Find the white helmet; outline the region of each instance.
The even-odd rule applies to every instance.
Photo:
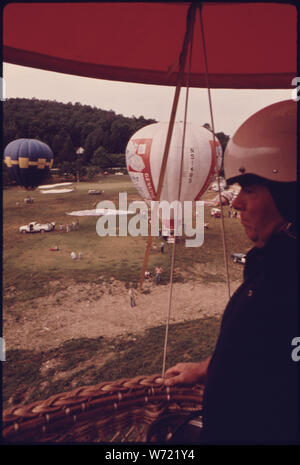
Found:
[[[292,100],[286,100],[268,106],[257,112],[250,117],[242,124],[228,143],[224,156],[224,165],[225,177],[228,183],[231,184],[240,180],[242,176],[251,174],[271,181],[284,182],[295,182],[297,177],[297,103]]]

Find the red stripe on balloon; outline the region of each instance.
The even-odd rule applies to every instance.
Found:
[[[201,196],[204,194],[212,180],[214,174],[216,163],[217,163],[216,146],[220,146],[220,143],[217,141],[210,140],[211,150],[211,163],[208,175],[207,176],[206,180],[200,191],[197,195],[195,199],[195,201],[200,200]]]

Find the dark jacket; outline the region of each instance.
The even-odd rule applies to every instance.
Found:
[[[300,365],[291,358],[293,348],[291,341],[298,335],[297,280],[296,265],[297,261],[296,240],[290,233],[283,232],[273,236],[265,247],[260,249],[255,247],[248,252],[244,272],[244,281],[231,298],[224,312],[219,338],[209,367],[204,397],[203,412],[203,421],[204,425],[202,439],[203,443],[248,444],[285,444],[294,443],[297,437],[298,401],[299,392],[297,374]]]

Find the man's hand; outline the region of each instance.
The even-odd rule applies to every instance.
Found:
[[[179,363],[166,371],[164,384],[167,386],[170,386],[178,384],[189,384],[204,383],[206,376],[208,366],[210,361],[210,357],[204,361],[197,363],[193,362],[185,363]]]

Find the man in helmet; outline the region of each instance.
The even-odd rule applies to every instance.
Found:
[[[295,225],[296,221],[297,105],[294,101],[283,101],[267,107],[251,116],[237,131],[228,144],[224,158],[225,175],[228,184],[240,183],[241,191],[231,205],[240,212],[241,223],[254,246],[247,254],[244,272],[244,281],[231,298],[224,312],[219,337],[212,357],[200,363],[180,363],[166,371],[165,384],[170,386],[179,383],[205,382],[203,409],[203,426],[199,439],[200,444],[290,444],[297,443],[298,383],[297,375],[298,365],[291,357],[293,338],[298,335],[297,280],[296,262],[297,258]],[[185,429],[190,436],[190,424]]]

